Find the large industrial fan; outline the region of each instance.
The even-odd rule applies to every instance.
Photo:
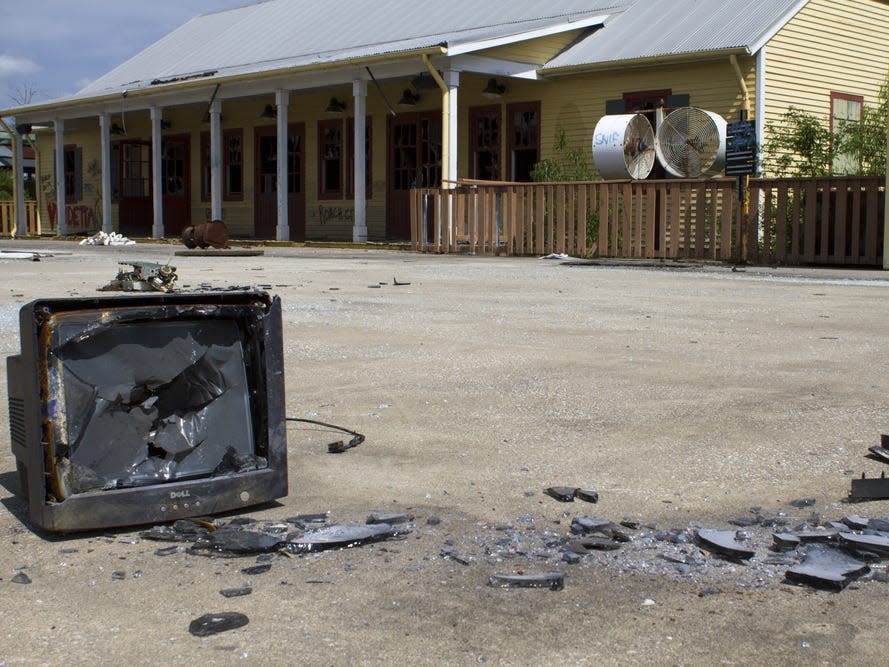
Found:
[[[603,179],[646,179],[650,173],[655,163],[654,132],[647,117],[641,114],[604,115],[598,122],[593,135],[592,148],[594,162]]]
[[[659,160],[669,175],[681,178],[694,178],[715,176],[723,171],[725,162],[726,136],[727,123],[722,117],[715,113],[694,107],[681,107],[668,114],[658,126],[655,144],[655,149]]]

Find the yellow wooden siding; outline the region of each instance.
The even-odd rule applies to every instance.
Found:
[[[830,92],[837,92],[863,96],[866,104],[874,104],[889,67],[889,3],[878,0],[811,0],[768,44],[766,50],[766,123],[775,122],[792,105],[827,121],[830,114]]]
[[[527,40],[478,52],[473,55],[530,63],[543,64],[551,60],[584,33],[588,29],[580,29],[531,40]]]
[[[554,144],[560,128],[564,128],[569,140],[569,148],[579,148],[584,151],[595,174],[591,145],[594,128],[604,114],[607,100],[621,99],[624,93],[669,88],[675,94],[689,94],[691,105],[714,111],[728,120],[735,120],[743,104],[743,97],[737,76],[728,58],[719,60],[681,65],[635,68],[560,77],[545,81],[509,80],[506,94],[499,102],[503,112],[503,127],[501,147],[502,177],[508,177],[507,128],[506,108],[511,103],[541,101],[541,159],[555,156]],[[480,92],[484,84],[484,78],[464,75],[461,79],[460,100],[459,175],[466,176],[469,172],[469,135],[468,110],[471,106],[492,104]],[[739,62],[749,90],[751,108],[755,98],[755,58],[740,58]]]

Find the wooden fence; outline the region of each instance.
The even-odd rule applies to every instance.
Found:
[[[25,212],[27,230],[17,229],[17,235],[22,236],[36,236],[40,234],[37,203],[36,201],[25,201]],[[16,221],[15,216],[15,207],[13,201],[0,201],[0,236],[11,236]]]
[[[534,255],[561,253],[583,257],[743,260],[766,264],[837,264],[873,266],[882,264],[882,233],[885,205],[885,180],[881,177],[837,177],[805,179],[750,179],[748,214],[742,218],[735,179],[625,181],[569,183],[495,183],[484,181],[460,181],[454,189],[413,189],[411,203],[412,244],[416,250],[442,253],[463,252],[482,254]]]
[[[412,192],[412,240],[414,248],[421,251],[520,255],[564,253],[576,256],[643,258],[694,258],[727,260],[738,257],[740,237],[734,179],[557,183],[494,183],[483,181],[461,181],[455,189],[417,189]]]
[[[886,202],[884,177],[832,177],[797,179],[759,179],[751,181],[747,248],[749,260],[759,263],[805,264],[882,265],[884,214]]]

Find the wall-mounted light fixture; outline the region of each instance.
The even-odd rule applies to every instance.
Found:
[[[439,88],[438,84],[430,74],[425,72],[416,76],[411,80],[410,84],[413,89],[417,91],[422,90],[435,90]]]
[[[402,95],[397,104],[400,108],[413,107],[416,105],[420,99],[420,95],[409,88],[404,90]]]
[[[329,114],[339,114],[344,112],[346,108],[346,102],[338,100],[336,97],[331,97],[329,102],[326,108],[325,107],[325,112]]]
[[[170,129],[172,126],[172,122],[167,120],[161,120],[161,129],[164,130]]]
[[[506,91],[506,85],[500,83],[494,78],[490,78],[487,83],[486,87],[482,91],[483,96],[489,99],[498,99],[502,97]]]
[[[110,126],[109,133],[112,135],[124,135],[126,132],[122,126],[117,123],[112,123],[111,128]]]
[[[266,104],[264,109],[260,115],[260,119],[267,119],[269,120],[277,118],[277,109],[270,104]]]

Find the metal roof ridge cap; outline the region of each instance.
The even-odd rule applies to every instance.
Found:
[[[613,69],[628,65],[637,65],[641,66],[655,64],[669,65],[684,61],[692,61],[704,59],[715,59],[727,55],[752,55],[746,46],[725,47],[727,48],[685,52],[677,54],[668,54],[653,56],[638,57],[554,67],[544,66],[537,71],[546,75],[555,75],[572,74],[585,71],[601,71]]]
[[[454,56],[503,45],[509,43],[547,36],[576,29],[580,29],[603,24],[612,14],[599,14],[574,21],[568,20],[543,28],[510,34],[506,36],[460,43],[448,44],[448,54]]]

